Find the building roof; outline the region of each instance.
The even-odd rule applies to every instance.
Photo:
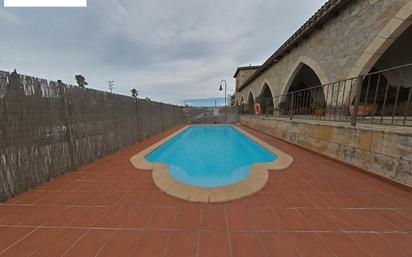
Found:
[[[306,22],[272,55],[259,67],[255,73],[250,77],[240,86],[238,90],[240,90],[244,88],[266,70],[275,64],[282,57],[292,50],[291,49],[307,38],[308,38],[311,33],[317,29],[322,27],[323,24],[331,18],[336,16],[343,7],[347,4],[354,0],[329,0]]]
[[[235,79],[236,77],[241,70],[257,69],[261,67],[260,65],[254,66],[250,65],[248,66],[238,67],[234,75],[233,76]]]

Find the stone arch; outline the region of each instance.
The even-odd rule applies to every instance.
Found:
[[[355,78],[371,73],[407,64],[412,63],[412,56],[410,51],[410,47],[412,39],[412,1],[408,1],[400,10],[382,29],[365,49],[347,76],[348,79]],[[360,99],[360,104],[372,106],[372,111],[365,115],[412,115],[412,108],[407,109],[408,94],[412,89],[410,83],[412,79],[412,70],[410,66],[407,68],[397,69],[383,72],[375,75],[369,75],[363,79],[362,83]],[[355,98],[355,94],[347,95],[344,101],[349,104],[353,104]]]
[[[245,103],[244,101],[244,97],[242,96],[241,95],[240,102],[241,105]]]
[[[319,80],[322,86],[331,83],[326,75],[326,74],[320,66],[315,60],[310,57],[306,56],[302,56],[298,58],[298,59],[294,64],[291,69],[289,74],[286,78],[286,80],[282,88],[281,93],[282,94],[286,94],[288,91],[296,76],[303,65],[305,65],[309,67],[315,73]]]
[[[326,93],[324,92],[326,87],[321,87],[321,85],[328,85],[329,81],[324,72],[316,62],[311,58],[306,56],[302,56],[295,63],[282,89],[282,96],[279,105],[284,107],[284,105],[293,108],[293,112],[296,114],[307,114],[313,112],[313,103],[316,102],[323,105],[328,103],[325,97]],[[291,92],[295,92],[292,95]]]
[[[269,85],[268,81],[266,80],[265,80],[260,88],[260,90],[256,101],[258,101],[262,106],[262,113],[267,114],[273,114],[274,108],[274,97],[272,89]]]
[[[247,98],[247,103],[252,102],[254,103],[255,100],[252,90],[250,90],[248,95]]]
[[[245,99],[243,95],[242,94],[238,100],[238,104],[239,110],[241,114],[245,114],[245,102],[244,98]]]
[[[265,79],[263,83],[262,83],[258,92],[258,96],[262,95],[262,94],[265,89],[266,86],[270,91],[270,92],[273,97],[273,92],[272,88],[269,83],[267,79]]]
[[[375,64],[386,50],[411,26],[412,22],[412,2],[410,1],[403,6],[400,10],[383,28],[377,35],[373,41],[371,42],[358,59],[354,66],[347,76],[348,79],[356,77],[367,74],[371,70]]]
[[[254,108],[255,98],[253,94],[252,90],[250,90],[248,96],[247,95],[247,100],[245,109],[247,113],[252,114],[254,113]]]

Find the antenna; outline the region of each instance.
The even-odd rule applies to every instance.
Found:
[[[108,81],[108,87],[111,93],[113,93],[114,86],[114,82],[115,81],[112,80]]]

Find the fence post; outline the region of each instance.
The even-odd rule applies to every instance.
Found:
[[[140,141],[141,139],[140,134],[139,119],[138,104],[138,99],[136,96],[135,100],[136,114],[136,122],[137,140]]]
[[[160,122],[161,132],[165,131],[164,130],[163,121],[163,103],[160,103]]]
[[[180,125],[184,124],[183,123],[183,106],[180,106],[180,112],[181,114]]]
[[[291,100],[290,109],[290,120],[294,119],[293,118],[293,108],[294,96],[294,92],[292,92]]]
[[[351,122],[351,126],[356,126],[358,113],[358,108],[361,96],[361,92],[363,79],[361,76],[357,78],[356,88],[355,95],[355,101],[353,109],[353,113]]]
[[[76,162],[74,144],[73,139],[72,130],[69,117],[69,109],[66,97],[65,87],[63,83],[59,80],[57,82],[57,86],[60,94],[62,107],[63,108],[62,113],[63,117],[61,117],[65,126],[66,132],[65,136],[69,146],[68,145],[69,156],[70,154],[71,165],[70,170],[74,170],[76,166]]]

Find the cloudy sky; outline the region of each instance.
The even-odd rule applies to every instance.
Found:
[[[115,80],[115,92],[128,95],[131,87],[138,89],[141,96],[171,103],[182,103],[185,99],[217,97],[223,94],[217,90],[220,79],[228,79],[228,93],[234,92],[233,74],[237,66],[252,64],[261,64],[323,4],[325,0],[155,0],[148,1],[128,0],[88,0],[88,8],[4,8],[1,0],[0,13],[0,70],[11,70],[15,68],[21,73],[54,80],[61,79],[65,82],[74,83],[74,74],[83,74],[89,83],[89,87],[108,91],[107,80]]]

